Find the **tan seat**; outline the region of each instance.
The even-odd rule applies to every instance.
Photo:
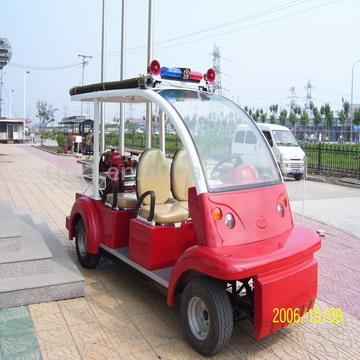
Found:
[[[135,193],[118,193],[117,196],[117,207],[123,209],[132,209],[136,208],[138,202],[137,197]],[[111,193],[106,195],[106,202],[112,206],[113,202],[113,194]]]
[[[177,201],[178,205],[188,210],[188,188],[194,186],[195,184],[192,174],[192,170],[188,161],[186,153],[184,149],[179,149],[174,155],[172,164],[171,169],[171,187],[172,193],[174,197]]]
[[[160,150],[156,149],[147,149],[141,156],[138,163],[136,180],[137,184],[137,194],[139,199],[146,191],[153,191],[155,195],[154,221],[157,223],[174,223],[183,221],[188,218],[188,212],[185,208],[180,206],[176,203],[168,203],[170,192],[170,171],[168,161]],[[150,215],[150,207],[151,199],[150,195],[145,197],[144,201],[139,210],[139,214],[140,216],[148,219]]]
[[[167,203],[163,204],[155,204],[154,222],[162,224],[180,222],[187,220],[189,216],[187,209],[183,207],[176,203]],[[145,205],[140,208],[139,214],[141,217],[148,218],[150,211],[150,205]]]

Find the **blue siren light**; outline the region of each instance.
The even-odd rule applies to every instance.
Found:
[[[163,78],[172,79],[177,78],[175,79],[180,79],[183,77],[183,73],[181,69],[175,68],[173,68],[161,67],[160,72],[160,76]]]

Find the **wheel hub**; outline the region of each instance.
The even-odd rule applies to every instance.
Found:
[[[82,257],[85,257],[87,253],[86,250],[86,237],[84,229],[82,227],[78,233],[78,249]]]
[[[204,340],[208,335],[210,327],[210,319],[208,310],[205,303],[200,297],[194,297],[190,299],[188,304],[187,311],[188,322],[191,330],[193,334],[196,338],[200,340]]]

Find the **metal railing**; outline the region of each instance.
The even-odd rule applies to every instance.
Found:
[[[321,172],[328,172],[351,176],[358,176],[360,180],[360,146],[352,145],[335,144],[313,143],[302,143],[301,146],[308,158],[308,168]]]

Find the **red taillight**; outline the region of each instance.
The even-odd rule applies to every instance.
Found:
[[[204,80],[210,83],[213,83],[215,81],[216,75],[215,70],[211,68],[209,69],[208,70],[206,74],[204,74]]]
[[[148,67],[148,72],[153,75],[159,75],[160,73],[160,67],[161,69],[159,61],[155,60],[154,59]]]
[[[201,73],[199,72],[192,72],[192,70],[189,74],[189,80],[197,81],[201,81],[203,77]]]

